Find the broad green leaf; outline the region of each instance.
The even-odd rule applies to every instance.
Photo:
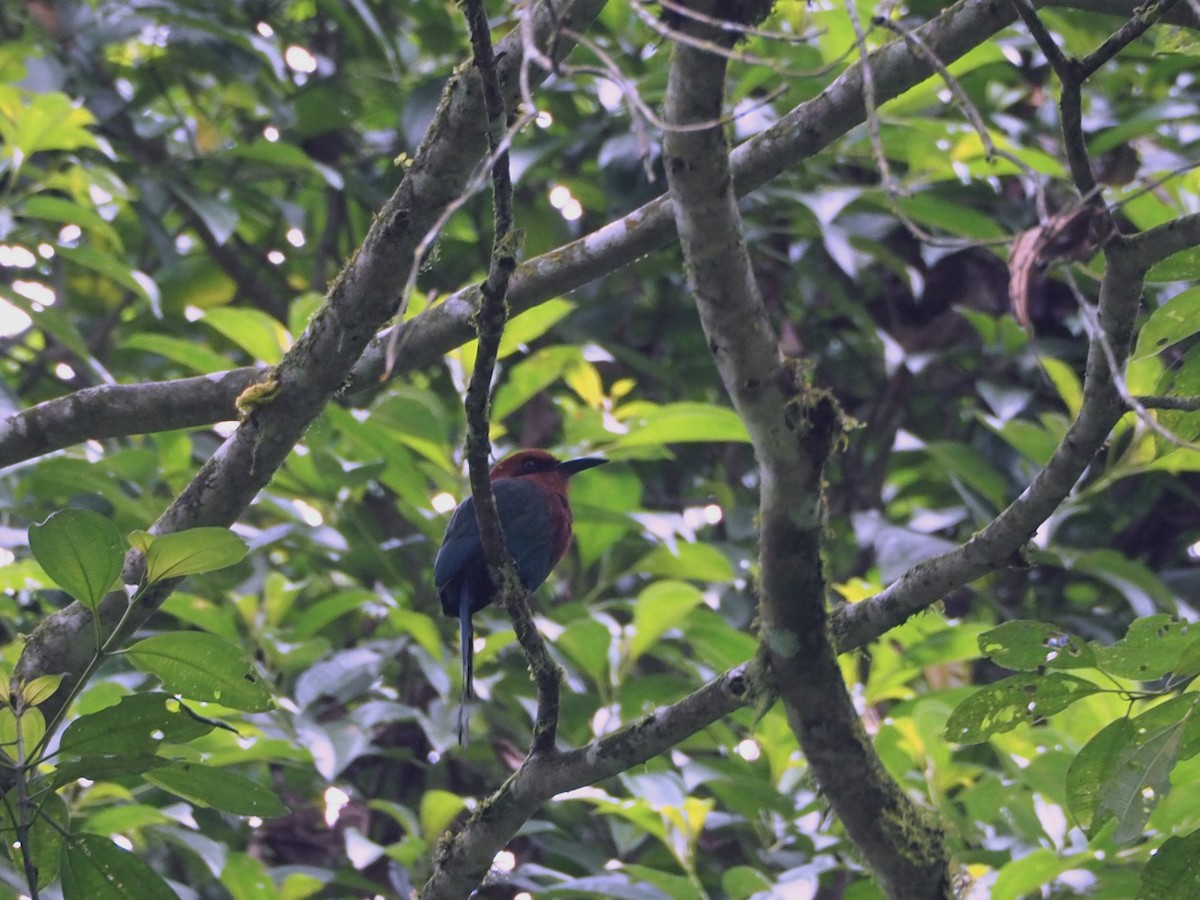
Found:
[[[176,180],[169,183],[169,188],[174,195],[199,218],[217,245],[224,245],[236,230],[240,217],[238,211],[233,205],[221,201],[210,195],[204,195],[192,189],[181,180]]]
[[[938,462],[943,470],[980,494],[996,510],[1003,508],[1010,492],[1007,479],[990,464],[981,453],[964,444],[938,441],[925,445],[925,451]]]
[[[58,254],[68,261],[105,277],[158,308],[159,299],[157,287],[146,275],[120,262],[119,258],[85,245],[74,247],[60,244],[56,249]]]
[[[501,421],[520,408],[534,396],[548,387],[561,377],[571,365],[582,359],[582,350],[575,346],[553,346],[538,350],[514,365],[508,370],[504,380],[495,392],[492,407],[492,417],[494,421]]]
[[[466,807],[463,798],[453,792],[432,788],[421,795],[419,814],[422,836],[430,841],[437,840],[455,818]]]
[[[1110,776],[1099,788],[1097,818],[1104,821],[1111,813],[1117,820],[1117,827],[1112,838],[1119,844],[1130,842],[1142,836],[1146,823],[1157,804],[1171,789],[1170,774],[1177,760],[1184,733],[1184,721],[1146,733],[1138,733],[1132,743],[1123,749]]]
[[[1136,900],[1180,900],[1193,895],[1200,880],[1200,829],[1187,835],[1168,838],[1146,864],[1142,872],[1141,884]]]
[[[269,788],[233,772],[193,763],[177,762],[145,773],[146,780],[192,803],[240,815],[270,818],[286,815],[289,810]]]
[[[729,868],[721,875],[721,889],[724,895],[732,900],[747,900],[755,895],[769,896],[773,882],[761,872],[749,866],[740,865]]]
[[[1167,614],[1158,614],[1149,617],[1137,619],[1130,625],[1125,637],[1112,646],[1095,646],[1096,663],[1103,670],[1115,676],[1145,681],[1155,680],[1174,671],[1184,652],[1190,649],[1200,638],[1200,628]]]
[[[1135,738],[1135,728],[1130,719],[1122,717],[1110,723],[1088,741],[1070,764],[1066,785],[1068,809],[1077,822],[1085,829],[1092,830],[1093,823],[1100,824],[1096,819],[1101,789],[1110,779],[1122,754]]]
[[[95,511],[83,509],[69,509],[54,513],[43,523],[30,526],[29,539],[31,552],[48,575],[64,590],[77,600],[94,609],[119,578],[124,561],[124,548],[120,533],[112,521]]]
[[[23,217],[39,219],[64,224],[74,224],[86,230],[94,240],[99,237],[101,244],[115,248],[120,242],[112,225],[103,219],[93,208],[84,206],[63,198],[44,194],[33,195],[20,204],[20,213]]]
[[[728,558],[717,549],[709,544],[696,542],[677,542],[672,548],[660,543],[637,564],[637,571],[660,577],[684,579],[712,583],[728,583],[734,579],[733,567]]]
[[[695,586],[681,581],[659,581],[651,584],[640,593],[635,603],[633,619],[633,634],[630,641],[627,657],[629,663],[634,662],[659,640],[669,629],[679,626],[686,614],[703,602],[703,594]]]
[[[998,665],[1009,669],[1031,671],[1047,668],[1065,669],[1094,667],[1096,663],[1093,649],[1082,640],[1046,623],[1028,620],[1012,620],[981,634],[978,642],[980,651]]]
[[[1083,395],[1082,384],[1074,368],[1058,359],[1048,356],[1041,356],[1040,361],[1041,365],[1057,391],[1071,417],[1075,417],[1078,413],[1083,401]]]
[[[1047,675],[1025,674],[1017,675],[983,687],[958,705],[947,721],[945,734],[947,739],[959,743],[979,743],[996,734],[1011,730],[1024,722],[1035,722],[1062,710],[1071,704],[1100,690],[1094,683],[1063,673],[1052,673]]]
[[[45,735],[46,724],[43,714],[37,708],[24,710],[18,718],[11,707],[6,706],[0,709],[0,751],[16,762],[27,762],[31,760],[31,754]]]
[[[1169,299],[1151,313],[1139,332],[1131,361],[1153,356],[1170,346],[1188,338],[1200,331],[1200,287],[1186,290]]]
[[[156,756],[118,754],[120,755],[88,756],[57,766],[48,777],[50,787],[59,788],[74,784],[81,779],[87,779],[91,782],[118,779],[142,773],[153,768],[167,765],[169,760]]]
[[[225,706],[246,711],[263,711],[272,707],[271,694],[260,681],[254,668],[238,647],[215,635],[197,632],[176,632],[153,636],[137,642],[125,651],[125,655],[141,670],[158,677],[166,690],[192,699],[218,702]]]
[[[514,317],[506,323],[498,351],[498,359],[502,360],[521,349],[527,344],[540,337],[574,309],[574,303],[560,298],[550,300]],[[479,342],[474,340],[463,345],[459,351],[465,371],[469,372],[473,371]]]
[[[21,687],[22,700],[25,706],[37,706],[53,695],[58,689],[61,684],[63,676],[56,674],[54,675],[45,675],[37,677]]]
[[[1074,860],[1046,848],[1039,848],[1013,859],[1002,867],[989,893],[989,900],[1018,900],[1038,893],[1038,889],[1054,881],[1056,877],[1074,864]]]
[[[25,823],[29,830],[28,845],[33,866],[37,872],[37,888],[44,889],[58,876],[63,835],[69,831],[70,815],[63,798],[54,791],[42,792],[40,783],[34,782],[30,787],[25,807]],[[13,839],[21,813],[22,803],[18,789],[14,788],[9,791],[0,807],[0,821],[10,859],[16,872],[24,872],[24,853],[19,841]]]
[[[62,892],[65,900],[177,900],[177,896],[161,877],[133,854],[120,848],[107,837],[88,833],[73,836],[63,843],[61,855]]]
[[[279,321],[261,310],[240,307],[218,306],[206,311],[202,321],[220,333],[256,360],[271,365],[276,365],[281,361],[283,354],[291,345],[291,340],[284,327]]]
[[[59,745],[59,755],[89,758],[115,755],[132,757],[153,755],[161,743],[184,743],[212,731],[212,724],[190,714],[187,708],[170,694],[159,692],[144,692],[123,697],[117,704],[78,717],[64,730]]]
[[[245,541],[227,529],[215,527],[201,527],[174,533],[154,536],[146,553],[147,582],[153,583],[166,579],[210,572],[233,565],[242,560],[248,551]]]
[[[126,338],[122,344],[122,348],[140,350],[157,354],[186,367],[199,374],[209,374],[230,369],[230,361],[225,357],[200,344],[180,338],[146,332],[141,332]]]
[[[65,94],[56,91],[27,96],[24,107],[15,112],[16,130],[8,137],[11,144],[10,152],[17,152],[26,159],[40,152],[54,150],[72,150],[97,147],[95,137],[86,129],[95,123],[95,118],[86,107]]]
[[[637,416],[622,422],[630,429],[613,443],[613,448],[623,448],[689,442],[749,442],[749,437],[741,420],[732,409],[705,403],[682,402],[647,408],[639,403]]]
[[[1195,281],[1200,279],[1200,248],[1193,247],[1175,254],[1152,267],[1146,275],[1146,281],[1153,283]]]
[[[296,616],[292,625],[292,633],[299,638],[311,637],[318,634],[327,626],[343,616],[361,609],[364,605],[378,603],[380,598],[374,592],[358,589],[337,592],[314,603]]]
[[[221,872],[221,883],[227,889],[234,900],[276,900],[279,895],[274,882],[262,861],[243,853],[230,853]]]
[[[603,623],[591,618],[581,618],[568,625],[554,641],[556,651],[563,653],[567,658],[581,669],[593,682],[602,683],[608,662],[608,653],[612,638],[609,630]]]

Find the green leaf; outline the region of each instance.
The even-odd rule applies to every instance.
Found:
[[[1094,651],[1086,642],[1049,624],[1030,620],[1012,620],[979,635],[979,651],[997,664],[1008,669],[1033,671],[1045,668],[1065,669],[1094,667],[1096,663]]]
[[[63,676],[56,674],[54,675],[45,675],[37,677],[22,686],[21,692],[24,705],[30,707],[39,705],[54,694],[61,684]]]
[[[46,722],[43,714],[37,708],[25,710],[18,718],[11,707],[6,706],[0,709],[0,750],[13,761],[26,762],[31,759],[31,753],[45,735]]]
[[[1143,869],[1141,883],[1136,900],[1175,900],[1194,895],[1197,883],[1200,883],[1200,829],[1185,836],[1168,838],[1149,860]]]
[[[209,374],[230,369],[229,359],[199,344],[184,339],[145,332],[141,332],[124,339],[121,348],[139,350],[154,353],[188,368],[199,374]]]
[[[624,422],[630,429],[611,445],[615,448],[626,448],[688,442],[749,442],[749,437],[741,420],[733,410],[712,404],[688,402],[681,402],[645,409],[641,403],[637,408],[641,415]]]
[[[1112,774],[1100,787],[1097,819],[1103,821],[1110,812],[1118,822],[1113,838],[1118,844],[1130,842],[1141,837],[1150,815],[1159,802],[1171,790],[1170,773],[1177,761],[1184,734],[1184,721],[1146,733],[1138,733],[1134,742],[1122,750]]]
[[[1069,765],[1066,785],[1067,807],[1075,819],[1084,829],[1091,831],[1094,822],[1098,825],[1103,823],[1095,821],[1102,786],[1109,780],[1121,754],[1132,742],[1134,735],[1134,727],[1130,719],[1122,717],[1110,723],[1088,741]]]
[[[38,790],[41,786],[35,781],[31,786],[27,802],[26,819],[31,860],[37,872],[37,885],[40,890],[46,888],[58,875],[60,865],[63,834],[69,830],[70,814],[62,797],[53,791],[43,793]],[[3,827],[2,833],[14,868],[18,873],[25,871],[22,849],[16,837],[17,819],[22,802],[17,788],[12,788],[5,797],[0,817]]]
[[[608,653],[612,638],[608,628],[599,621],[589,618],[581,618],[568,625],[554,641],[555,650],[562,653],[596,683],[603,683],[604,673],[608,663]]]
[[[703,595],[695,586],[681,581],[659,581],[651,584],[639,594],[634,608],[633,632],[628,651],[628,663],[634,662],[649,649],[670,629],[679,625],[687,613],[702,603]]]
[[[1074,861],[1046,848],[1039,848],[1008,862],[1001,868],[989,894],[989,900],[1018,900],[1038,893],[1037,889],[1050,883],[1065,870],[1073,866]]]
[[[540,392],[544,390],[564,375],[567,370],[582,359],[582,350],[575,346],[552,346],[536,351],[510,368],[503,382],[496,390],[492,406],[493,421],[502,421]]]
[[[177,632],[149,637],[134,644],[124,652],[139,670],[158,676],[167,691],[178,693],[193,699],[218,702],[225,706],[246,711],[264,711],[272,707],[271,695],[239,648],[215,635],[197,632]]]
[[[1146,281],[1154,283],[1195,281],[1200,279],[1200,248],[1193,248],[1175,254],[1155,265],[1149,270],[1146,276]]]
[[[1134,620],[1123,639],[1110,647],[1095,646],[1096,663],[1099,667],[1112,675],[1143,681],[1156,680],[1174,671],[1184,653],[1200,639],[1200,629],[1169,614],[1159,614]]]
[[[1071,704],[1099,691],[1099,687],[1091,682],[1063,673],[1052,673],[1048,675],[1024,674],[1013,676],[980,689],[959,704],[947,720],[945,734],[947,739],[959,743],[979,743],[996,734],[1011,730],[1024,722],[1032,723],[1062,710]]]
[[[1200,286],[1183,291],[1166,301],[1151,313],[1139,332],[1134,352],[1130,357],[1131,361],[1153,356],[1170,346],[1188,338],[1200,331]]]
[[[429,841],[437,840],[454,819],[465,807],[465,801],[457,794],[437,788],[426,791],[421,797],[419,813],[422,835]]]
[[[216,527],[201,527],[163,535],[155,535],[146,552],[147,582],[153,583],[166,579],[204,573],[231,566],[242,560],[248,551],[245,541],[227,529]]]
[[[62,893],[65,900],[177,900],[177,896],[161,877],[133,854],[120,848],[107,837],[83,832],[62,845],[61,860]]]
[[[120,533],[113,522],[98,512],[82,509],[68,509],[53,514],[43,523],[29,526],[29,540],[31,552],[48,575],[66,592],[94,610],[120,576],[124,557],[124,548]]]
[[[74,224],[90,232],[93,238],[99,238],[102,243],[112,246],[119,244],[119,239],[113,226],[102,218],[93,208],[80,205],[67,199],[46,194],[38,194],[30,197],[20,204],[20,213],[23,217],[39,219],[64,224]]]
[[[162,743],[183,743],[210,732],[213,725],[190,714],[186,707],[171,695],[163,692],[145,692],[124,697],[116,704],[78,717],[65,728],[59,743],[59,755],[84,758],[117,755],[132,757],[153,755]]]
[[[558,322],[573,311],[575,304],[562,298],[550,300],[514,317],[506,324],[498,351],[498,359],[506,358],[543,335]],[[463,345],[460,351],[463,365],[467,372],[472,371],[477,353],[478,341],[472,341]],[[576,353],[578,357],[578,348],[572,348]]]
[[[147,755],[134,756],[122,754],[105,756],[89,756],[57,766],[49,776],[49,785],[55,789],[73,784],[80,779],[87,779],[92,782],[117,779],[143,773],[153,768],[167,765],[169,761],[160,757]]]
[[[229,204],[221,202],[213,197],[200,194],[181,181],[174,181],[169,184],[170,191],[201,220],[217,245],[224,245],[236,230],[240,217],[236,208]]]
[[[275,366],[281,361],[283,354],[292,344],[283,324],[262,310],[219,306],[207,310],[202,321],[216,330],[256,360]]]
[[[150,771],[144,775],[147,781],[192,803],[240,815],[270,818],[286,815],[289,811],[273,791],[241,775],[225,770],[193,763],[178,762]]]
[[[56,249],[58,254],[68,261],[105,277],[158,308],[159,298],[157,286],[145,275],[120,262],[117,257],[85,245],[75,247],[59,244]]]
[[[729,559],[716,548],[708,544],[695,542],[676,542],[674,546],[659,544],[638,563],[636,570],[649,575],[713,583],[730,583],[734,577],[733,567]]]

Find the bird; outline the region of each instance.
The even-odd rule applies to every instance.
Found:
[[[504,458],[491,469],[489,476],[508,551],[525,590],[533,591],[543,583],[568,550],[572,537],[572,515],[568,500],[569,479],[576,474],[609,461],[603,458],[585,457],[561,461],[543,449],[523,449]],[[468,740],[469,703],[473,698],[473,614],[493,602],[497,592],[491,578],[481,538],[473,499],[469,497],[455,507],[434,564],[434,579],[444,615],[458,619],[460,626],[462,677],[462,702],[459,713],[458,742],[465,747]]]

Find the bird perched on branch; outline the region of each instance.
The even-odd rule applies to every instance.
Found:
[[[570,476],[608,461],[600,458],[583,458],[560,461],[544,450],[522,450],[501,460],[489,474],[508,553],[513,560],[520,583],[530,592],[540,586],[568,550],[572,535],[572,514],[567,500]],[[473,697],[473,635],[472,614],[493,602],[497,592],[491,579],[472,497],[468,497],[454,509],[435,562],[435,581],[444,614],[460,621],[463,692],[459,720],[459,744],[467,744],[468,703]]]

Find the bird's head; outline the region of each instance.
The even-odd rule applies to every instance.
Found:
[[[545,450],[531,449],[516,452],[500,461],[489,473],[492,481],[508,478],[531,478],[543,485],[565,494],[569,477],[581,471],[606,463],[608,460],[592,457],[587,457],[561,461]]]

